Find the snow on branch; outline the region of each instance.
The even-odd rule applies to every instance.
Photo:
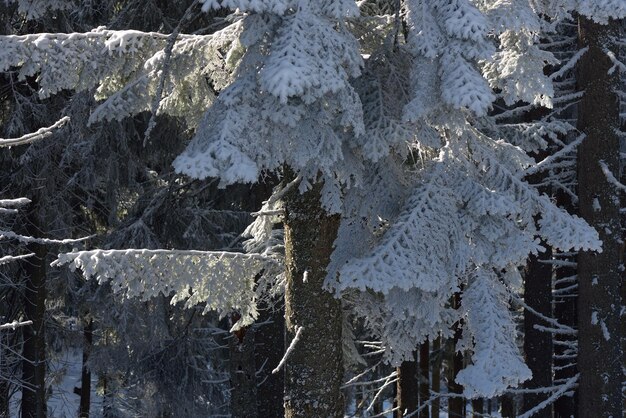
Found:
[[[94,278],[101,284],[109,281],[114,292],[118,292],[129,298],[136,297],[146,300],[161,294],[172,295],[172,305],[185,300],[185,307],[192,307],[199,303],[206,303],[204,312],[217,311],[222,317],[236,310],[241,314],[241,319],[233,326],[233,330],[251,324],[257,316],[255,282],[259,275],[267,275],[278,274],[280,267],[274,259],[258,254],[195,251],[128,249],[126,250],[95,250],[61,254],[52,265],[57,266],[69,264],[72,269],[81,268],[86,279]]]
[[[602,160],[601,161],[600,159],[599,164],[608,182],[615,186],[617,190],[619,190],[623,192],[626,192],[626,185],[623,184],[617,180],[617,179],[610,170],[606,163]]]
[[[69,116],[65,116],[50,126],[41,128],[35,132],[24,135],[18,138],[12,138],[6,139],[0,138],[0,147],[8,147],[28,144],[48,137],[52,135],[56,129],[61,127],[71,120]],[[1,207],[1,200],[0,205]]]
[[[35,254],[29,254],[14,256],[6,256],[0,257],[0,265],[2,265],[11,262],[31,257]]]
[[[574,68],[577,63],[588,50],[588,46],[583,48],[576,52],[576,54],[557,71],[550,75],[550,80],[555,80],[559,78],[564,76],[568,71]]]
[[[619,60],[619,59],[615,54],[615,53],[605,48],[605,52],[613,64],[613,66],[609,69],[608,74],[612,74],[617,70],[622,73],[626,73],[626,64],[625,64]]]
[[[4,324],[0,324],[0,330],[6,330],[11,329],[9,330],[14,330],[19,327],[31,325],[33,324],[33,321],[29,320],[27,321],[21,321],[23,322],[16,321],[12,321],[14,322]]]
[[[0,199],[0,207],[9,208],[14,208],[23,206],[28,204],[32,202],[28,199],[26,198],[20,198],[16,199]]]
[[[171,35],[154,32],[144,32],[133,30],[114,31],[101,27],[85,33],[44,33],[23,35],[0,36],[0,72],[18,68],[18,80],[37,75],[40,97],[45,98],[64,90],[82,91],[95,89],[95,99],[104,101],[90,118],[89,123],[122,118],[151,109],[151,104],[156,93],[161,88],[159,111],[182,117],[195,123],[213,100],[214,93],[206,81],[210,78],[212,87],[219,90],[228,84],[232,66],[225,65],[225,60],[240,56],[234,52],[242,48],[237,39],[242,29],[242,21],[236,21],[225,28],[210,35],[197,35],[179,34],[175,36],[168,64],[169,71],[164,75],[163,68],[167,57],[165,52]]]
[[[529,418],[539,411],[545,408],[553,403],[567,392],[575,388],[577,385],[580,375],[581,374],[577,374],[568,380],[561,386],[559,390],[555,391],[552,395],[542,402],[531,409],[522,414],[517,417],[519,418]]]
[[[82,242],[94,237],[96,235],[92,235],[76,239],[62,239],[62,240],[43,238],[39,238],[17,234],[11,231],[0,230],[0,240],[7,239],[14,239],[25,244],[34,243],[45,245],[49,244],[54,245],[54,244],[61,245],[76,244],[74,243]]]
[[[577,147],[579,146],[586,137],[586,134],[582,134],[572,142],[561,149],[523,172],[524,177],[531,175],[544,170],[549,169],[552,163],[569,154]]]
[[[483,397],[491,398],[500,394],[510,387],[515,387],[532,377],[532,373],[525,364],[516,344],[516,326],[509,310],[507,301],[510,295],[502,283],[498,281],[491,271],[480,269],[476,273],[473,282],[464,293],[462,305],[463,310],[467,316],[466,330],[473,339],[474,344],[471,364],[457,374],[456,381],[464,387],[464,395],[469,398]]]
[[[302,331],[305,329],[301,326],[296,326],[296,333],[294,337],[282,358],[276,368],[272,370],[272,374],[276,374],[280,371],[295,348],[300,339]]]

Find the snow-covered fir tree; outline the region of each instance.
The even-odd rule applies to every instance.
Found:
[[[521,102],[548,107],[554,106],[554,80],[544,74],[544,66],[557,63],[555,57],[538,46],[545,19],[560,19],[559,13],[576,9],[605,24],[609,17],[623,17],[625,6],[619,2],[517,2],[453,0],[408,0],[383,11],[394,15],[376,15],[376,2],[285,0],[207,0],[200,2],[203,12],[224,8],[236,9],[212,35],[186,35],[177,26],[171,34],[100,28],[84,33],[11,36],[0,38],[0,70],[20,68],[19,78],[36,76],[42,98],[65,90],[94,90],[99,104],[91,113],[89,123],[122,119],[146,111],[184,118],[196,135],[173,163],[177,172],[201,179],[216,177],[222,186],[243,182],[256,182],[269,172],[282,176],[283,186],[267,201],[248,231],[247,253],[149,250],[97,250],[60,255],[58,264],[69,263],[126,295],[148,298],[164,293],[191,306],[200,302],[224,316],[235,308],[242,316],[234,329],[251,324],[258,315],[256,303],[270,294],[286,291],[288,335],[295,341],[286,358],[286,416],[341,416],[341,302],[384,344],[385,360],[395,365],[410,357],[417,344],[436,335],[451,336],[453,325],[463,319],[463,336],[456,349],[471,352],[471,363],[455,377],[468,397],[493,397],[531,377],[516,344],[516,329],[508,304],[520,294],[519,269],[530,255],[544,251],[539,238],[557,250],[600,250],[599,234],[581,219],[559,208],[524,178],[542,168],[526,154],[547,146],[541,136],[569,128],[555,120],[532,126],[501,126],[489,113],[496,98],[509,105]],[[285,222],[285,254],[278,239],[283,237],[272,224]],[[455,292],[461,295],[461,308],[455,309],[449,302]],[[155,127],[152,120],[144,137],[147,144]],[[321,366],[315,356],[328,357],[329,363]]]

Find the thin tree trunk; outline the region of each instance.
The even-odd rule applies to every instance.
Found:
[[[258,418],[257,401],[257,393],[256,366],[254,357],[255,335],[254,327],[249,327],[238,332],[232,334],[229,340],[230,363],[231,393],[231,416],[234,418]]]
[[[255,337],[256,342],[255,349],[258,388],[257,389],[257,403],[259,416],[265,418],[280,418],[284,416],[283,400],[284,380],[284,373],[272,373],[272,369],[278,365],[284,353],[284,309],[268,309],[261,309],[259,322],[263,323],[256,332]]]
[[[545,325],[545,323],[533,313],[524,309],[524,350],[526,362],[532,373],[532,379],[525,384],[525,388],[533,389],[552,386],[552,367],[553,351],[552,334],[535,328],[535,325]],[[551,252],[549,248],[543,253],[530,257],[524,283],[524,300],[529,307],[547,317],[552,317],[552,269],[551,264],[543,262],[551,259]],[[523,411],[529,410],[536,406],[547,398],[547,394],[525,394],[523,400]],[[552,406],[548,406],[534,414],[538,418],[552,418]]]
[[[481,397],[477,399],[473,399],[472,402],[473,418],[480,418],[483,416],[484,410],[484,401]]]
[[[454,327],[454,337],[452,342],[451,357],[449,361],[448,382],[448,393],[457,395],[449,398],[448,405],[448,412],[451,417],[465,417],[465,398],[462,396],[464,387],[456,382],[456,376],[463,368],[463,354],[456,351],[457,344],[460,340],[462,336],[462,331],[461,324],[457,323]],[[455,309],[459,309],[461,304],[460,294],[456,293],[453,297],[452,306]]]
[[[46,370],[45,343],[45,311],[46,289],[46,249],[43,245],[32,243],[27,246],[28,251],[34,253],[34,256],[24,260],[22,264],[25,274],[24,308],[25,320],[32,320],[34,324],[23,328],[24,346],[23,344],[22,378],[25,386],[22,392],[21,410],[22,418],[44,418],[46,414],[46,399],[45,374]],[[38,205],[33,201],[33,211],[29,216],[27,230],[29,234],[35,236],[40,235],[35,211]]]
[[[418,415],[419,418],[429,418],[429,406],[423,407],[430,399],[430,345],[428,340],[427,340],[419,346],[419,374],[418,378],[419,390],[419,399],[418,408],[423,408]]]
[[[500,397],[500,410],[502,417],[509,418],[515,418],[517,415],[516,411],[516,407],[514,397],[510,394],[505,394]]]
[[[287,360],[285,370],[285,418],[343,418],[344,400],[340,389],[343,377],[342,350],[342,314],[340,301],[323,289],[327,268],[337,233],[340,219],[339,215],[329,215],[320,205],[321,185],[316,183],[312,189],[301,195],[296,189],[285,197],[285,251],[286,273],[285,306],[286,343],[291,344],[299,328],[302,327],[300,336]]]
[[[442,350],[441,342],[443,337],[439,336],[433,341],[433,347],[432,351],[434,356],[434,359],[432,369],[432,389],[435,394],[440,393],[441,389],[441,371],[443,355]],[[440,412],[440,397],[436,395],[436,396],[433,400],[431,410],[431,418],[439,418]]]
[[[416,353],[413,352],[414,360],[410,361],[403,361],[397,369],[398,378],[396,386],[396,404],[398,408],[395,414],[396,418],[401,418],[417,410],[419,401],[418,396],[419,389],[417,371],[418,373],[418,365],[416,359]]]
[[[620,271],[621,237],[619,197],[615,185],[608,180],[600,165],[602,161],[611,173],[619,179],[619,143],[616,131],[619,127],[619,103],[615,90],[619,83],[618,72],[608,73],[613,64],[603,50],[610,47],[611,37],[618,34],[618,21],[612,21],[607,25],[601,25],[583,17],[579,17],[579,35],[581,44],[590,48],[579,62],[578,75],[579,88],[585,92],[579,105],[578,128],[588,136],[578,149],[578,176],[580,212],[582,217],[597,229],[603,242],[602,253],[580,252],[578,260],[579,294],[578,308],[579,340],[578,366],[580,374],[579,395],[579,417],[622,417],[622,360],[620,311],[621,301],[621,275]]]
[[[576,268],[565,265],[555,267],[555,277],[553,301],[555,319],[560,323],[573,328],[577,328],[577,299],[574,294],[578,292],[577,288],[571,289],[577,282],[577,272]],[[577,372],[575,365],[576,357],[576,336],[564,335],[557,335],[553,345],[555,358],[553,362],[554,370],[554,383],[559,384],[563,383],[575,376]],[[572,396],[561,396],[554,404],[554,418],[570,418],[576,415],[577,407],[577,394],[574,390]],[[576,212],[571,199],[565,192],[561,191],[556,193],[557,204],[571,213]],[[576,262],[575,256],[559,256],[558,260],[569,262]]]
[[[80,390],[79,418],[88,418],[90,409],[91,401],[90,394],[91,396],[91,372],[87,364],[91,353],[93,341],[93,321],[91,318],[84,328],[84,341],[82,363],[81,385]]]

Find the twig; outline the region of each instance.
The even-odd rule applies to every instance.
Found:
[[[559,398],[565,393],[571,389],[574,388],[579,378],[580,374],[576,374],[576,375],[568,380],[561,388],[548,398],[544,401],[527,411],[523,414],[519,415],[518,418],[529,418],[537,412],[543,409],[551,404]]]
[[[28,144],[36,141],[42,139],[46,138],[52,135],[54,131],[68,122],[69,122],[70,118],[69,116],[65,116],[56,122],[52,125],[48,127],[44,127],[32,133],[27,134],[17,138],[10,138],[6,139],[0,138],[0,147],[9,147]]]
[[[14,239],[26,244],[31,243],[44,244],[42,245],[51,244],[72,244],[85,241],[92,238],[97,235],[92,235],[76,239],[65,239],[59,240],[55,239],[39,238],[17,234],[11,231],[0,230],[0,240],[5,239]]]
[[[300,337],[304,327],[300,326],[296,326],[296,333],[294,337],[284,355],[279,363],[276,368],[272,370],[272,374],[278,373],[284,365],[289,356],[293,351]]]
[[[26,198],[19,198],[17,199],[0,199],[0,207],[11,208],[19,207],[31,203],[31,200],[30,200]]]
[[[538,172],[546,169],[555,161],[571,152],[586,138],[586,134],[582,134],[569,144],[562,148],[558,151],[541,161],[535,165],[529,168],[522,173],[524,177]]]
[[[276,202],[280,199],[294,187],[302,180],[302,176],[298,175],[295,179],[290,182],[283,188],[279,191],[271,196],[268,200],[264,202],[264,206],[268,206]]]
[[[23,322],[14,321],[10,323],[2,324],[0,326],[0,330],[4,330],[9,329],[14,330],[18,327],[26,326],[34,324],[33,323],[32,319],[27,321],[21,321]]]
[[[623,192],[626,192],[626,186],[617,180],[616,178],[610,170],[606,163],[602,160],[601,161],[600,159],[599,164],[603,172],[606,177],[607,181],[613,185],[619,190]]]
[[[0,265],[6,264],[6,263],[14,261],[31,257],[35,254],[31,253],[29,254],[14,256],[8,256],[0,257]]]

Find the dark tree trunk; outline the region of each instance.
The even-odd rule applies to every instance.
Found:
[[[272,373],[272,369],[278,365],[284,353],[284,309],[273,310],[268,308],[261,311],[259,322],[263,324],[257,330],[255,336],[256,342],[255,349],[258,387],[257,392],[257,403],[259,416],[265,418],[280,418],[284,416],[283,400],[284,380],[284,373]]]
[[[460,322],[454,325],[454,337],[452,343],[452,347],[450,351],[451,357],[449,361],[448,380],[448,390],[450,394],[457,395],[449,397],[448,406],[449,414],[453,417],[465,417],[465,398],[462,396],[464,387],[456,382],[456,376],[464,368],[463,359],[463,353],[456,351],[457,343],[462,339],[462,328]],[[459,309],[461,304],[461,298],[459,293],[456,293],[453,298],[452,303],[452,307],[455,309]]]
[[[532,379],[526,383],[524,387],[532,389],[552,386],[552,366],[553,352],[552,333],[536,329],[534,325],[548,325],[533,313],[524,309],[524,351],[526,359],[526,363],[532,372]],[[552,317],[552,265],[541,261],[549,261],[551,257],[551,252],[549,248],[543,253],[530,257],[524,283],[524,300],[529,307],[547,317]],[[529,410],[536,406],[547,398],[547,394],[525,394],[523,400],[523,410]],[[552,407],[549,406],[535,413],[536,418],[552,418]]]
[[[44,418],[46,414],[46,399],[45,374],[46,370],[45,343],[45,311],[46,289],[46,249],[43,245],[31,243],[27,247],[28,251],[34,253],[34,256],[22,261],[25,276],[24,309],[25,320],[33,320],[33,325],[23,327],[23,333],[24,343],[23,347],[22,376],[24,387],[22,393],[21,410],[22,418]],[[27,230],[31,236],[37,236],[41,234],[36,220],[37,215],[33,212],[29,216]],[[33,201],[33,211],[37,210],[37,203]]]
[[[435,394],[440,393],[441,387],[441,371],[443,356],[442,348],[441,343],[443,337],[439,336],[433,341],[433,347],[432,351],[434,358],[432,369],[432,389]],[[436,395],[433,400],[431,410],[431,416],[434,418],[439,418],[440,412],[440,397]]]
[[[512,395],[508,394],[500,396],[500,410],[502,417],[507,418],[513,418],[517,417],[515,401]]]
[[[291,344],[299,327],[302,327],[300,338],[287,360],[285,370],[285,418],[343,418],[344,400],[340,389],[343,377],[342,350],[342,314],[340,301],[323,289],[327,268],[337,233],[340,219],[338,215],[329,216],[320,204],[320,194],[321,184],[316,184],[311,191],[301,194],[296,190],[289,192],[285,199],[285,248],[286,276],[285,305],[286,345]]]
[[[419,388],[418,381],[418,365],[416,359],[416,353],[413,352],[414,360],[410,361],[403,361],[397,369],[398,378],[396,386],[396,404],[398,408],[395,414],[396,418],[401,418],[417,410],[419,400],[418,397]]]
[[[423,408],[418,415],[418,418],[429,418],[429,407],[425,406],[430,399],[430,345],[428,340],[427,340],[419,346],[419,374],[418,378],[419,390],[419,399],[418,408]]]
[[[473,418],[480,418],[483,416],[484,408],[484,402],[483,398],[473,399],[472,402]]]
[[[249,327],[232,334],[229,340],[231,392],[231,416],[234,418],[258,418],[257,401],[257,393],[256,366],[254,357],[255,335],[254,327]]]
[[[87,364],[91,353],[93,341],[93,320],[90,319],[88,323],[85,325],[83,334],[84,336],[84,341],[82,361],[82,365],[81,382],[80,393],[79,416],[81,418],[88,418],[91,404],[91,372]]]
[[[588,136],[578,149],[578,165],[579,205],[581,216],[597,229],[603,242],[602,253],[580,252],[578,259],[579,297],[578,306],[579,340],[578,366],[580,374],[579,395],[579,417],[622,417],[622,360],[620,310],[621,302],[621,284],[620,261],[621,256],[619,198],[615,185],[608,180],[600,165],[602,160],[614,176],[619,178],[619,143],[616,131],[619,127],[619,104],[615,89],[618,85],[618,71],[608,74],[612,64],[603,49],[610,48],[611,37],[618,35],[618,22],[612,21],[607,25],[601,25],[580,16],[579,23],[580,43],[590,49],[579,61],[578,76],[579,88],[585,92],[579,105],[578,128]]]
[[[555,319],[560,323],[573,328],[577,328],[577,300],[576,295],[577,291],[577,269],[567,263],[576,261],[576,257],[568,255],[558,255],[558,260],[567,264],[555,267],[555,276],[553,302]],[[576,359],[576,336],[564,335],[556,335],[554,343],[554,383],[559,384],[563,383],[575,376],[577,372],[575,365]],[[577,407],[577,396],[576,391],[572,391],[571,396],[561,396],[554,404],[554,418],[570,418],[576,415]],[[557,204],[572,214],[576,211],[569,195],[562,191],[556,193]]]

